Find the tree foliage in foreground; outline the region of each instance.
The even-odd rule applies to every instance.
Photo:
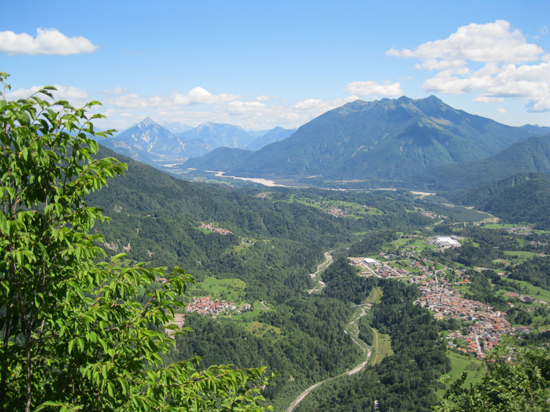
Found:
[[[462,387],[466,378],[465,372],[459,379],[452,383],[450,388],[446,393],[441,405],[435,408],[436,412],[521,412],[525,411],[534,412],[548,411],[550,407],[550,365],[549,352],[546,348],[528,347],[521,347],[511,341],[503,341],[495,348],[486,359],[488,370],[479,383],[471,384],[469,388]]]
[[[100,209],[87,206],[85,195],[100,190],[109,178],[123,173],[125,166],[112,158],[92,160],[99,147],[91,136],[104,136],[108,133],[96,133],[91,121],[101,115],[88,116],[86,112],[98,103],[92,102],[78,110],[65,101],[50,103],[34,95],[28,99],[15,102],[0,100],[0,203],[0,411],[65,410],[107,411],[260,410],[263,368],[235,370],[229,366],[214,366],[202,371],[195,369],[194,359],[163,365],[160,354],[170,351],[173,341],[165,332],[166,325],[173,319],[174,308],[183,304],[177,300],[193,279],[178,267],[166,274],[166,268],[146,268],[142,263],[128,269],[117,266],[118,255],[109,262],[95,263],[106,254],[98,245],[102,239],[100,235],[89,233],[95,221],[106,221]],[[168,279],[161,287],[147,293],[144,305],[134,298],[159,276]],[[173,326],[168,326],[171,335],[184,334]],[[38,93],[51,97],[50,86]],[[7,75],[0,72],[0,79],[3,83]]]

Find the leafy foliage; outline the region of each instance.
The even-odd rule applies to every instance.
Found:
[[[173,320],[174,308],[184,305],[179,298],[193,279],[177,267],[167,274],[164,268],[147,268],[141,263],[125,269],[117,265],[118,255],[108,262],[93,263],[106,254],[96,243],[102,241],[100,234],[89,234],[95,220],[106,221],[100,209],[88,206],[86,196],[104,186],[109,178],[123,173],[125,166],[113,158],[92,160],[99,147],[91,137],[104,136],[110,132],[96,133],[91,121],[101,115],[88,116],[86,112],[99,102],[90,102],[82,108],[75,108],[65,101],[49,102],[34,95],[28,99],[15,102],[0,101],[0,136],[2,155],[0,159],[0,199],[2,206],[0,217],[0,410],[144,410],[256,410],[261,399],[262,369],[235,370],[227,366],[213,366],[199,373],[189,360],[163,365],[160,354],[169,351],[174,341],[164,333],[176,336],[185,332],[168,323]],[[160,288],[146,289],[158,276],[168,278]],[[37,92],[50,97],[51,86]],[[6,74],[0,73],[1,80],[5,80]],[[141,300],[134,298],[145,293]]]
[[[468,388],[463,388],[462,384],[466,378],[465,374],[451,385],[441,405],[434,409],[438,412],[459,412],[544,411],[548,411],[548,400],[550,396],[550,365],[548,361],[548,348],[526,347],[521,347],[516,343],[504,341],[494,348],[486,359],[488,371],[480,383],[472,385]]]

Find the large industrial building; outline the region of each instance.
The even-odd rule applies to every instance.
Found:
[[[433,244],[436,246],[445,247],[460,247],[461,245],[458,241],[450,237],[439,236],[434,238]]]

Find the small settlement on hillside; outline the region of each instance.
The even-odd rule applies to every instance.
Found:
[[[205,224],[201,222],[200,229],[205,229],[209,231],[212,231],[219,234],[226,235],[232,233],[232,232],[226,229],[220,228],[216,228],[214,227],[210,224]]]
[[[243,311],[250,310],[252,305],[248,304],[243,304],[239,310],[234,302],[230,301],[220,300],[216,299],[212,300],[207,296],[204,297],[193,297],[193,301],[186,308],[186,312],[197,312],[203,315],[217,315],[228,312],[232,311],[236,314],[239,314]]]

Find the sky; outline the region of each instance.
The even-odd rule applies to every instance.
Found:
[[[178,122],[193,126],[208,122],[236,124],[248,130],[266,130],[278,126],[289,128],[298,127],[325,112],[354,100],[394,99],[404,95],[417,100],[434,95],[453,107],[512,126],[532,124],[550,127],[550,4],[547,0],[419,1],[346,1],[192,0],[182,1],[96,0],[92,2],[58,1],[3,0],[0,22],[0,71],[10,73],[8,99],[25,98],[43,86],[51,85],[59,89],[54,96],[80,106],[91,100],[98,100],[104,105],[98,110],[108,118],[97,123],[99,127],[123,130],[148,116],[159,123]]]

